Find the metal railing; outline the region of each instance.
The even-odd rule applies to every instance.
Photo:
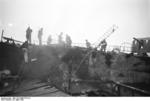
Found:
[[[113,89],[117,94],[119,96],[150,96],[150,92],[149,92],[145,90],[144,90],[134,87],[121,83],[117,82],[112,82],[113,88]]]
[[[111,95],[116,96],[150,96],[150,92],[145,90],[144,90],[134,87],[118,82],[110,81],[94,80],[77,80],[75,81],[70,82],[73,83],[82,83],[80,82],[84,83],[82,82],[87,83],[95,83],[93,84],[97,83],[99,85],[103,85],[103,87],[101,87],[97,88],[96,92],[97,91],[104,92],[107,92],[108,95],[105,96],[113,96]],[[101,96],[100,94],[99,96]]]

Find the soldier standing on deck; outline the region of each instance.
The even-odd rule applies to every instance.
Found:
[[[52,39],[51,35],[49,35],[47,41],[47,45],[50,45],[52,41]]]
[[[31,26],[29,26],[26,31],[26,38],[28,43],[31,44],[31,37],[32,29],[29,27]]]
[[[67,34],[66,35],[66,45],[67,47],[71,47],[72,43],[71,37]]]
[[[86,47],[89,49],[91,49],[91,44],[88,40],[84,40],[86,41]]]
[[[107,43],[105,39],[100,43],[101,49],[101,51],[106,52]]]
[[[38,33],[39,45],[42,45],[42,40],[43,32],[43,28],[41,28]]]

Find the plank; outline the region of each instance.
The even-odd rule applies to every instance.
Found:
[[[19,88],[16,89],[14,94],[11,95],[16,96],[68,96],[70,95],[66,94],[63,92],[54,87],[51,86],[46,83],[44,83],[38,80],[25,80],[27,81],[23,81],[19,87]]]

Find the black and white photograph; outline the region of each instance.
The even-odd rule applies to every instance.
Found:
[[[35,97],[49,98],[56,97],[75,98],[73,97],[88,98],[93,98],[122,97],[139,97],[146,98],[150,96],[150,0],[0,0],[0,96],[2,101],[21,101]]]

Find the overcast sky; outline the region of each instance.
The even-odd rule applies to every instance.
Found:
[[[55,38],[60,32],[64,32],[64,34],[68,34],[71,36],[74,43],[84,43],[86,38],[91,42],[95,42],[101,36],[105,33],[106,30],[114,24],[115,24],[119,27],[113,35],[108,38],[108,44],[114,44],[119,45],[124,42],[131,42],[133,37],[150,37],[150,0],[0,0],[0,31],[5,28],[5,36],[12,37],[21,41],[25,41],[25,32],[28,25],[30,25],[33,30],[33,40],[37,40],[37,33],[39,28],[42,27],[44,28],[44,35],[43,37],[45,41],[50,33]]]

